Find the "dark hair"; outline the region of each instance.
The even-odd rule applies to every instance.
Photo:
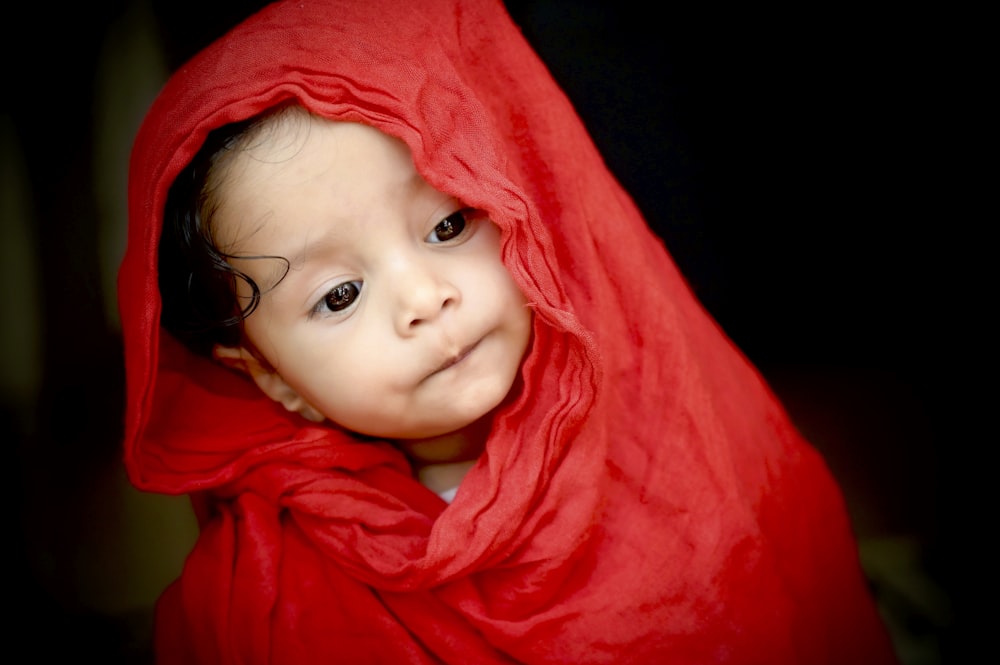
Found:
[[[276,109],[248,120],[229,124],[212,131],[189,165],[177,176],[168,193],[158,255],[158,283],[162,301],[161,325],[194,352],[201,355],[210,355],[214,344],[234,346],[240,343],[243,321],[259,306],[261,288],[252,278],[228,262],[231,257],[216,246],[211,230],[211,219],[218,207],[218,202],[209,189],[209,177],[224,159],[242,148],[260,125],[281,111]],[[249,298],[237,295],[237,280],[241,280],[251,289]],[[281,257],[248,257],[239,258],[266,258],[284,261],[287,273],[287,260]]]

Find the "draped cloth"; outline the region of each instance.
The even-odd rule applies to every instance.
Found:
[[[155,641],[159,664],[333,663],[892,663],[891,645],[866,586],[844,500],[821,457],[799,434],[761,376],[698,303],[661,242],[603,162],[574,109],[499,2],[491,0],[299,0],[269,4],[177,70],[153,103],[134,143],[129,182],[129,237],[118,280],[127,378],[124,458],[131,481],[140,490],[192,497],[200,533],[180,575],[157,602]],[[291,100],[320,116],[370,125],[407,143],[419,172],[434,187],[488,213],[501,230],[502,259],[534,310],[533,338],[513,394],[494,421],[485,450],[449,505],[416,481],[406,457],[388,442],[364,440],[327,425],[310,423],[266,398],[250,380],[188,351],[161,328],[156,260],[167,190],[212,129]]]

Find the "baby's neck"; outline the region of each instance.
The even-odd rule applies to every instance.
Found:
[[[439,493],[456,487],[472,467],[484,449],[491,422],[491,418],[484,418],[461,430],[436,437],[422,439],[400,440],[398,444],[411,460],[419,480],[431,490]]]

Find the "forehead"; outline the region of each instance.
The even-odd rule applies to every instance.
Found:
[[[328,227],[338,220],[357,220],[369,214],[371,210],[419,197],[421,191],[429,188],[416,171],[407,148],[403,142],[366,125],[322,119],[300,111],[280,113],[254,127],[218,162],[209,177],[206,190],[210,198],[212,239],[223,252],[233,253],[268,227],[280,225],[282,233],[295,235],[299,228],[316,222]]]
[[[332,177],[323,183],[328,186],[347,181],[344,193],[357,191],[357,185],[369,182],[375,185],[407,181],[416,174],[407,146],[401,141],[369,126],[354,122],[336,121],[318,117],[299,109],[276,114],[251,127],[218,161],[209,174],[207,190],[217,192],[221,200],[241,195],[254,199],[254,193],[267,194],[271,186],[287,188],[306,186],[325,175]]]

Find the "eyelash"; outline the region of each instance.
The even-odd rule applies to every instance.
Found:
[[[452,213],[440,221],[425,239],[429,244],[443,244],[455,241],[464,237],[470,229],[472,219],[477,211],[471,208],[464,208]],[[363,282],[355,280],[340,283],[325,293],[312,310],[312,314],[337,313],[349,308],[357,299],[363,287]],[[444,233],[452,233],[451,237],[433,240],[434,235]]]

